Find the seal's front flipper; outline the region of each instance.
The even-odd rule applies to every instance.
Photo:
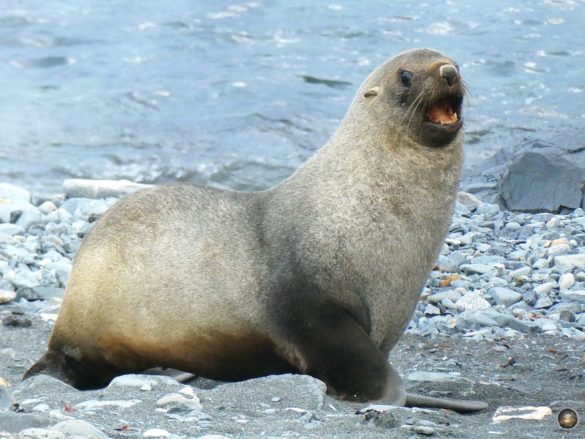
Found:
[[[329,393],[339,399],[361,402],[384,400],[386,404],[403,406],[406,400],[406,391],[398,374],[359,323],[344,309],[337,305],[329,303],[312,307],[304,307],[303,312],[290,313],[285,320],[282,329],[286,334],[284,356],[298,369],[325,382]]]

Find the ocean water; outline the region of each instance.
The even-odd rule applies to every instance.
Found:
[[[375,66],[400,51],[416,47],[433,47],[457,59],[471,92],[465,111],[468,168],[504,146],[582,128],[585,122],[585,0],[460,2],[388,1],[283,2],[258,0],[253,2],[120,0],[1,0],[0,15],[0,180],[22,185],[39,194],[58,193],[64,178],[125,178],[141,182],[190,181],[241,190],[266,189],[283,179],[327,140],[343,116],[359,84]]]

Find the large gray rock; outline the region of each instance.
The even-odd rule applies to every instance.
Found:
[[[533,140],[519,145],[503,147],[496,153],[488,158],[469,162],[463,172],[460,188],[465,191],[472,193],[485,202],[496,203],[511,210],[534,212],[547,211],[554,212],[570,210],[583,206],[583,190],[585,179],[585,131],[572,131],[548,140]]]
[[[585,179],[585,165],[582,154],[574,154],[558,147],[537,142],[521,154],[508,168],[500,182],[500,193],[508,209],[516,211],[527,211],[534,212],[543,211],[558,212],[563,208],[575,209],[582,206],[583,194],[583,183]]]

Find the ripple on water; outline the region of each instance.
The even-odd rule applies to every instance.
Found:
[[[585,90],[585,77],[579,68],[583,54],[582,26],[585,21],[584,2],[555,0],[541,2],[496,0],[480,4],[407,0],[393,1],[391,9],[386,2],[331,2],[241,2],[219,5],[216,1],[127,3],[123,15],[115,0],[103,0],[88,7],[87,2],[22,0],[0,10],[0,47],[7,62],[0,64],[0,80],[4,86],[0,109],[3,131],[0,141],[0,179],[25,186],[40,194],[58,191],[64,177],[125,178],[146,182],[187,180],[239,188],[266,188],[282,178],[327,140],[345,112],[356,89],[373,67],[399,51],[421,46],[437,48],[458,60],[470,90],[466,111],[468,158],[471,162],[486,152],[546,133],[548,137],[571,126],[581,127],[584,113],[579,97]]]

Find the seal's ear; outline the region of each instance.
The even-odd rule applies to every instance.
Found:
[[[370,97],[374,97],[378,95],[380,88],[379,86],[376,86],[371,88],[365,92],[364,97],[368,98]]]

